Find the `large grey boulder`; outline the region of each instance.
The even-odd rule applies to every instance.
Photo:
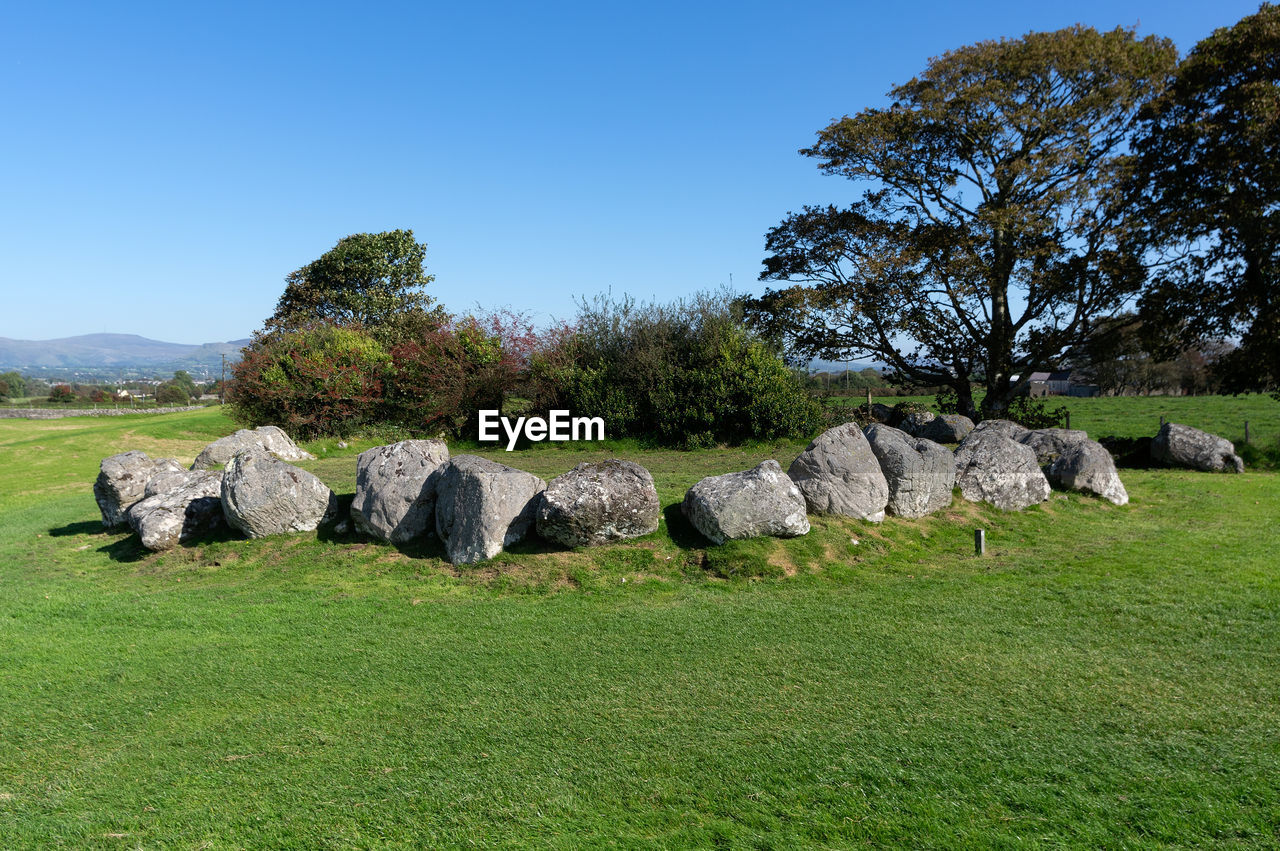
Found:
[[[1031,448],[1036,455],[1038,463],[1043,467],[1051,464],[1069,447],[1079,445],[1089,440],[1087,433],[1082,430],[1055,428],[1046,428],[1026,431],[1014,439]]]
[[[405,543],[422,536],[434,534],[436,489],[440,469],[449,459],[449,452],[444,440],[406,440],[394,444],[372,448],[361,453],[357,459],[356,493],[351,508],[351,517],[356,527],[366,535],[396,544]]]
[[[163,473],[182,472],[182,467],[175,459],[151,459],[144,451],[132,450],[102,459],[100,466],[100,472],[93,486],[94,496],[100,510],[104,527],[113,528],[127,523],[127,511],[136,503],[145,497],[147,485],[154,477]]]
[[[855,517],[878,522],[882,520],[889,495],[889,488],[879,462],[858,425],[854,423],[848,423],[825,431],[809,444],[790,466],[788,474],[802,494],[810,512]]]
[[[534,525],[538,501],[546,486],[546,481],[531,474],[473,455],[460,455],[449,460],[441,469],[436,490],[436,531],[444,545],[449,561],[454,564],[469,564],[492,558],[506,547],[523,539]]]
[[[535,529],[542,538],[572,547],[595,546],[650,534],[658,528],[660,507],[657,491],[651,474],[643,467],[630,461],[612,459],[604,461],[583,463],[549,482],[537,508]]]
[[[806,534],[810,528],[806,513],[805,499],[791,478],[783,473],[779,464],[771,458],[751,470],[704,478],[687,491],[682,504],[682,511],[699,532],[714,543],[721,544],[730,539],[742,539],[766,536],[793,537]]]
[[[916,437],[923,438],[936,443],[960,443],[974,428],[974,423],[968,417],[957,414],[942,414],[933,418],[913,433]]]
[[[1109,451],[1099,443],[1087,439],[1066,446],[1049,467],[1046,475],[1052,484],[1062,489],[1083,491],[1097,495],[1117,505],[1126,505],[1129,501],[1128,494],[1118,475],[1114,461]]]
[[[285,462],[261,446],[243,451],[231,458],[225,469],[220,492],[226,519],[231,526],[251,538],[256,538],[292,532],[311,531],[337,515],[337,500],[333,492],[313,474]]]
[[[151,477],[146,486],[143,498],[147,498],[181,488],[195,481],[202,481],[206,478],[206,474],[214,471],[193,471],[180,467],[175,463],[176,469],[168,469],[162,470]],[[218,473],[219,480],[222,473]]]
[[[1001,435],[997,430],[980,431],[976,429],[958,447],[955,454],[956,481],[964,498],[972,502],[984,501],[1004,510],[1019,510],[1047,500],[1050,494],[1050,486],[1031,448]]]
[[[176,473],[166,473],[156,477],[148,486],[148,495],[132,506],[128,513],[129,523],[139,535],[144,546],[151,551],[167,550],[179,544],[212,536],[227,528],[220,496],[223,473],[214,471],[184,471]]]
[[[234,456],[248,449],[259,448],[265,449],[285,461],[313,460],[315,456],[297,447],[284,431],[275,426],[263,426],[253,430],[243,429],[207,445],[197,457],[191,469],[199,470],[227,464]]]
[[[1030,430],[1010,420],[1002,419],[983,420],[975,425],[972,433],[983,434],[993,433],[1010,439],[1018,440]]]
[[[898,428],[902,431],[914,437],[922,436],[924,430],[937,419],[937,415],[930,411],[918,411],[907,414],[901,418]]]
[[[945,508],[951,504],[956,472],[955,460],[952,452],[937,443],[927,439],[913,437],[902,431],[883,424],[874,424],[867,427],[865,435],[886,479],[889,491],[887,510],[892,515],[909,518],[918,518]]]
[[[1210,472],[1243,472],[1244,467],[1243,460],[1236,454],[1232,443],[1218,436],[1180,424],[1165,423],[1152,442],[1151,455],[1155,460],[1174,466]]]

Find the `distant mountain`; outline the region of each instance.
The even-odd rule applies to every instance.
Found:
[[[813,372],[819,372],[842,373],[847,369],[853,372],[859,372],[867,368],[872,368],[883,371],[885,367],[884,364],[870,361],[834,361],[815,359],[808,364],[808,371]]]
[[[206,376],[221,369],[222,355],[226,354],[229,363],[239,359],[241,348],[249,343],[248,339],[198,345],[163,342],[136,335],[103,333],[40,341],[19,340],[0,337],[0,371],[13,369],[40,377],[47,373],[95,374],[107,377],[114,373],[167,372],[183,369]]]

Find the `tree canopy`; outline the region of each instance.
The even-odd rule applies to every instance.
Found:
[[[1131,183],[1138,194],[1136,208],[1144,213],[1151,240],[1167,253],[1140,308],[1152,340],[1182,347],[1216,337],[1239,336],[1241,347],[1222,361],[1228,390],[1276,390],[1280,385],[1280,53],[1280,7],[1264,3],[1257,13],[1202,40],[1179,66],[1168,89],[1141,112],[1141,134],[1136,142]]]
[[[179,370],[175,372],[171,383],[180,388],[186,396],[193,398],[198,397],[201,393],[187,370]]]
[[[435,279],[423,269],[427,245],[414,240],[413,230],[395,230],[381,233],[360,233],[345,237],[318,259],[292,272],[286,279],[287,286],[266,326],[267,331],[295,330],[320,322],[364,327],[386,344],[441,321],[442,313],[423,289]]]
[[[784,341],[796,354],[836,359],[871,357],[889,364],[898,375],[918,383],[954,386],[961,411],[976,416],[969,380],[977,375],[986,383],[986,413],[1000,414],[1030,372],[1052,366],[1084,338],[1092,321],[1119,312],[1144,283],[1141,253],[1119,203],[1120,161],[1138,112],[1160,89],[1177,61],[1172,42],[1119,29],[1105,33],[1079,26],[967,46],[931,60],[920,76],[891,90],[892,105],[844,117],[821,131],[816,144],[800,152],[818,160],[822,171],[860,182],[865,191],[850,207],[805,207],[768,232],[762,278],[791,284],[746,302],[747,315],[762,332]]]
[[[8,371],[0,375],[0,397],[9,398],[19,398],[26,395],[27,383],[25,379],[16,371]]]

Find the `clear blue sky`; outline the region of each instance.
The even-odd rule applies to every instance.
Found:
[[[609,290],[665,300],[732,281],[738,291],[757,291],[765,231],[805,203],[846,203],[856,188],[846,180],[823,176],[796,151],[833,118],[883,103],[886,90],[922,70],[929,57],[970,42],[1083,23],[1105,30],[1124,25],[1173,38],[1183,53],[1210,32],[1256,10],[1258,2],[922,3],[595,3],[84,3],[0,4],[0,163],[1,336],[35,340],[111,330],[190,344],[247,337],[273,309],[287,273],[317,257],[348,233],[410,227],[427,244],[433,294],[452,312],[507,305],[543,319],[573,317],[574,297]]]

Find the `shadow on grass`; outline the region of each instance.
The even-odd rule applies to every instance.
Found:
[[[412,559],[438,559],[444,561],[448,561],[443,543],[433,534],[429,538],[425,536],[413,541],[396,544],[392,544],[397,551]]]
[[[703,549],[713,544],[701,534],[683,514],[680,501],[664,507],[663,514],[668,534],[677,547],[684,550]]]
[[[359,530],[352,519],[351,509],[355,493],[336,494],[336,517],[315,529],[317,540],[330,543],[349,544],[367,543],[388,544],[407,557],[417,559],[427,559],[432,558],[448,561],[443,544],[434,534],[423,536],[411,541],[399,543],[382,541]],[[338,527],[346,523],[345,531],[338,531]]]
[[[139,537],[135,534],[131,534],[111,544],[98,548],[98,551],[108,556],[112,561],[126,563],[138,562],[152,554],[143,546]]]
[[[100,521],[83,521],[49,529],[48,534],[52,537],[57,537],[96,534],[102,534],[107,531]]]
[[[545,554],[557,552],[572,552],[573,549],[541,538],[531,529],[529,535],[522,540],[504,548],[503,551],[515,554]]]

